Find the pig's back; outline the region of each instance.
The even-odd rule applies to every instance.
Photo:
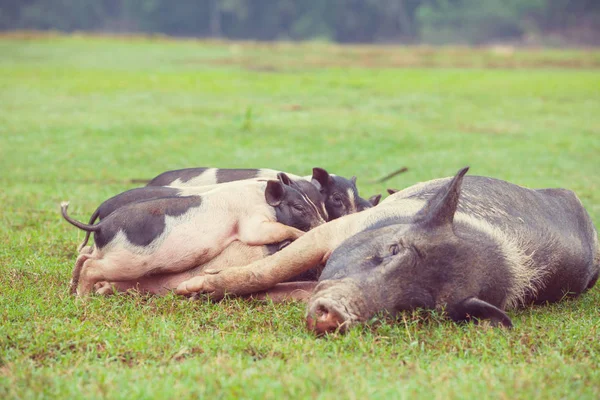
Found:
[[[591,240],[594,229],[590,218],[577,197],[572,191],[561,189],[530,189],[498,179],[476,176],[465,176],[462,184],[457,213],[467,216],[484,220],[493,226],[508,233],[528,234],[542,231],[569,236],[580,236],[584,234],[588,240]],[[452,178],[443,178],[417,184],[396,193],[385,201],[406,203],[415,202],[415,206],[423,204]]]
[[[268,169],[233,169],[211,168],[187,168],[185,169],[175,170],[162,173],[150,181],[146,186],[172,186],[177,187],[198,186],[213,185],[223,183],[257,178],[276,179],[279,171]]]

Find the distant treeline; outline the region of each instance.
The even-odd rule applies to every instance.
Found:
[[[26,29],[152,33],[160,33],[179,36],[214,37],[265,40],[301,40],[318,39],[342,42],[467,43],[476,44],[503,41],[520,41],[551,44],[600,44],[600,0],[0,0],[0,30]]]

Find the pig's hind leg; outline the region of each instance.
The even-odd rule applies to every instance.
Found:
[[[87,258],[82,264],[77,278],[77,283],[75,283],[75,270],[74,275],[73,283],[76,284],[77,289],[76,291],[79,296],[84,297],[88,296],[93,289],[96,283],[107,280],[100,274],[104,260],[93,259],[87,256]],[[81,258],[87,255],[81,255],[80,258]]]
[[[162,281],[154,276],[146,276],[150,273],[168,277],[181,277],[178,282],[173,284],[173,289],[182,281],[188,278],[188,275],[182,273],[194,267],[198,262],[202,263],[207,256],[214,256],[215,254],[204,252],[201,257],[196,256],[189,258],[183,258],[167,267],[160,270],[157,268],[153,270],[149,270],[146,262],[135,262],[131,260],[127,263],[115,261],[114,258],[108,258],[96,259],[91,257],[84,261],[78,279],[79,283],[77,291],[78,295],[84,297],[90,294],[98,282],[107,282],[107,286],[103,284],[98,286],[99,294],[105,294],[109,291],[111,285],[117,284],[117,290],[124,291],[134,287],[142,291],[154,292],[157,285],[156,281]],[[143,283],[147,283],[150,289],[146,289]],[[85,255],[82,255],[82,260]],[[142,282],[141,286],[138,284]]]
[[[120,265],[116,265],[108,259],[99,259],[88,258],[83,263],[78,279],[77,294],[83,298],[94,292],[101,295],[109,295],[115,292],[125,292],[130,289],[137,289],[137,284],[136,279],[139,278],[139,271],[135,268],[128,268]]]
[[[118,291],[125,291],[135,285],[135,281],[131,282],[125,282],[123,287],[118,286],[114,287],[112,286],[122,280],[129,280],[128,275],[132,275],[131,280],[135,279],[139,277],[139,272],[134,268],[127,268],[120,265],[115,265],[110,259],[96,259],[88,256],[88,259],[84,261],[78,277],[77,294],[82,297],[86,297],[95,290],[97,294],[105,295],[112,294],[114,289]]]
[[[85,262],[91,257],[91,253],[83,253],[78,256],[76,260],[74,268],[72,273],[72,277],[70,283],[70,293],[76,295],[79,282],[81,271]]]

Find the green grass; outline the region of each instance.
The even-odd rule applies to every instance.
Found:
[[[345,335],[318,339],[305,331],[302,304],[277,305],[231,299],[218,304],[183,301],[172,295],[162,298],[119,296],[80,302],[66,293],[77,245],[83,235],[59,218],[58,202],[69,199],[73,216],[85,220],[105,198],[132,187],[131,178],[149,178],[165,170],[189,166],[268,167],[304,174],[317,165],[341,175],[358,175],[360,191],[365,197],[392,187],[401,188],[420,181],[453,174],[463,165],[470,165],[472,174],[493,176],[531,187],[567,187],[577,192],[596,224],[600,225],[600,52],[447,48],[340,47],[324,44],[298,45],[75,37],[43,37],[20,35],[0,39],[0,398],[287,398],[540,398],[600,398],[600,292],[598,287],[576,300],[509,313],[516,327],[512,331],[451,323],[434,314],[406,314],[398,321],[376,320]],[[384,184],[367,183],[403,166],[410,170]]]

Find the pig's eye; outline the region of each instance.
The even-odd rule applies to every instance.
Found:
[[[294,204],[293,207],[296,211],[302,212],[304,211],[304,207],[302,205],[298,204]]]
[[[335,194],[332,196],[332,200],[335,206],[342,206],[342,198],[339,194]]]
[[[394,244],[389,247],[389,252],[393,255],[397,255],[400,251],[401,249],[399,245],[398,244]]]

